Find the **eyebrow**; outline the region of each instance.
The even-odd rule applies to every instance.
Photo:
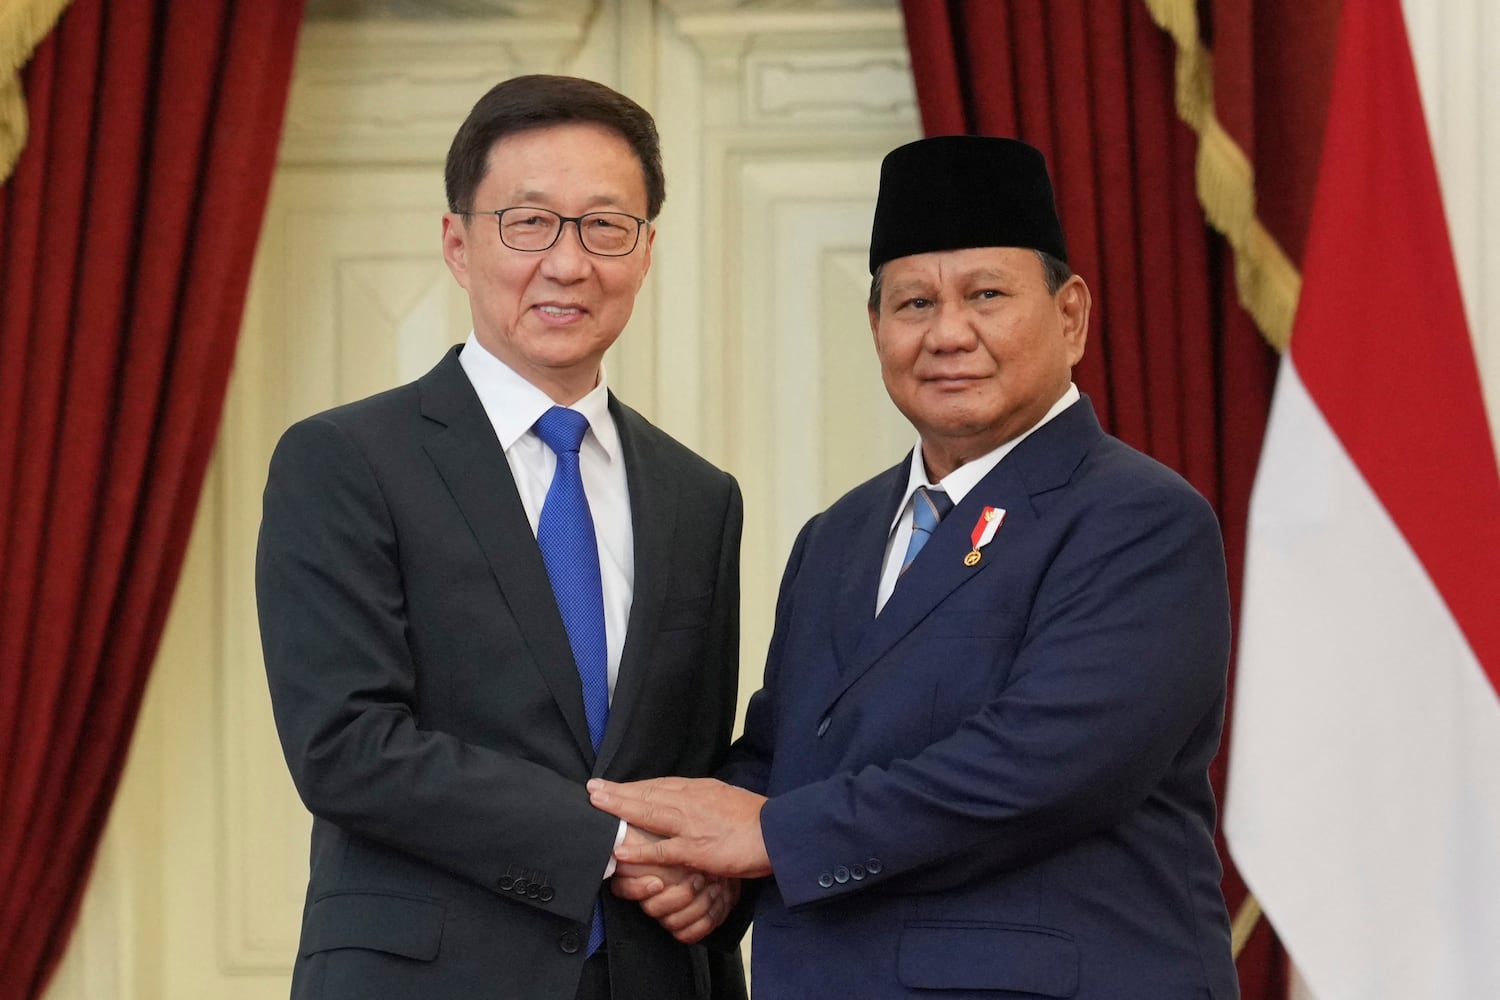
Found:
[[[1001,268],[984,266],[960,273],[957,280],[967,283],[990,281],[1006,283],[1018,280],[1014,272]],[[890,293],[907,295],[917,292],[930,292],[941,284],[926,277],[913,276],[894,280],[886,287]]]
[[[924,279],[914,278],[896,280],[885,287],[885,294],[894,295],[909,295],[921,292],[930,292],[935,284]]]
[[[625,211],[622,207],[624,203],[622,199],[610,194],[597,194],[590,198],[584,203],[586,209],[595,209],[603,207],[607,207]],[[538,207],[545,207],[545,203],[549,197],[549,192],[532,189],[518,193],[515,205],[530,205],[534,204]]]
[[[964,273],[961,277],[966,281],[981,280],[994,280],[1003,282],[1016,280],[1016,276],[1013,272],[1001,268],[987,267],[983,267]]]

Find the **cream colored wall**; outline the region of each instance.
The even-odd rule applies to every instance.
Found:
[[[865,247],[881,155],[919,132],[896,0],[826,0],[796,4],[723,0],[560,0],[512,4],[519,16],[491,21],[309,24],[303,34],[282,146],[221,433],[180,587],[80,923],[48,1000],[258,1000],[286,995],[305,881],[308,818],[296,798],[274,738],[259,652],[252,587],[253,550],[266,463],[278,434],[296,418],[418,376],[469,329],[465,301],[440,260],[441,166],[451,134],[477,96],[502,77],[533,71],[573,72],[614,84],[656,112],[669,179],[651,276],[629,328],[607,361],[612,384],[623,398],[739,477],[745,493],[743,686],[746,696],[758,683],[779,572],[796,531],[808,515],[909,448],[912,434],[883,396],[864,321]]]

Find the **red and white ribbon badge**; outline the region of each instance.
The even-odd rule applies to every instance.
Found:
[[[981,560],[980,550],[992,540],[1000,528],[1006,513],[1005,509],[987,506],[983,510],[971,534],[972,549],[965,558],[965,564],[972,567]]]

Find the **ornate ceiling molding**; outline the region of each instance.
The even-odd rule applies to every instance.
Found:
[[[389,20],[540,20],[584,23],[592,16],[601,0],[307,0],[306,18],[310,21]]]
[[[746,13],[797,13],[869,10],[887,11],[896,9],[898,0],[658,0],[660,5],[678,16],[703,13],[739,12]]]

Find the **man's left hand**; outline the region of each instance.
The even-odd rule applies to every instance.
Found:
[[[599,779],[589,780],[588,788],[593,806],[625,820],[628,824],[662,835],[665,839],[648,843],[622,843],[614,854],[623,863],[690,867],[706,873],[741,878],[763,877],[772,873],[758,818],[766,797],[711,779],[688,779],[671,777],[619,784]]]
[[[618,897],[639,902],[642,909],[680,942],[687,944],[697,943],[717,928],[727,917],[738,901],[740,894],[740,880],[681,870],[665,869],[655,866],[640,866],[621,863],[611,881],[612,892]],[[663,878],[663,873],[684,872],[687,877],[672,881]]]

